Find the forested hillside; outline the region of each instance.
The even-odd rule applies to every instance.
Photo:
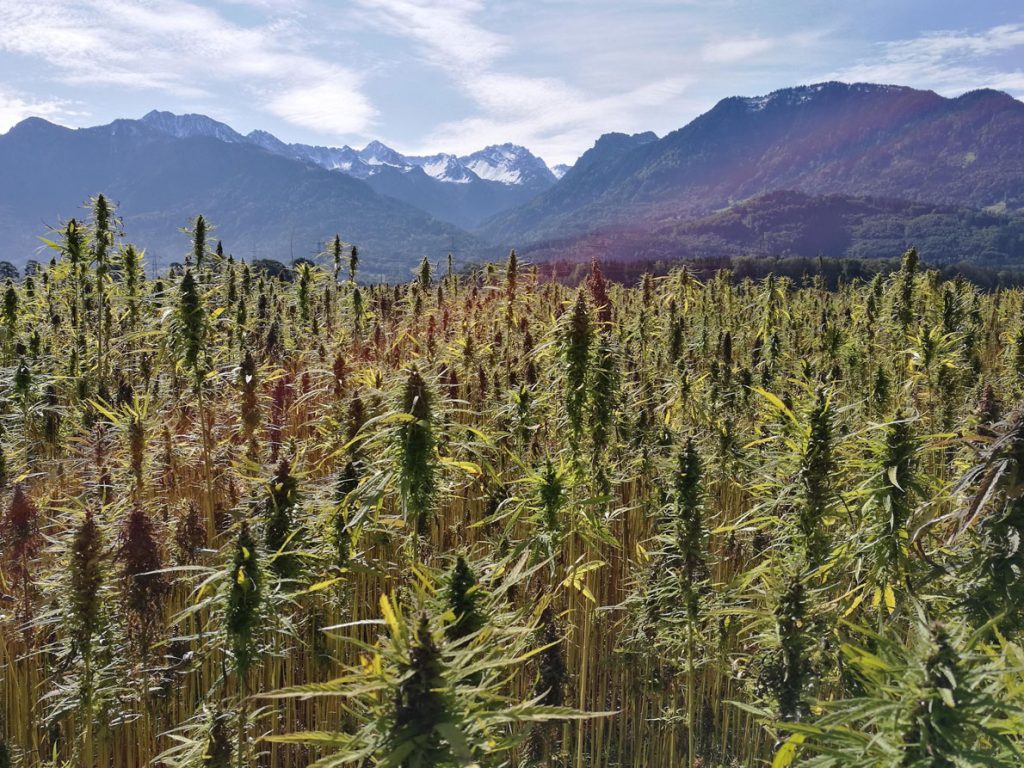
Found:
[[[832,82],[784,89],[756,98],[729,97],[690,123],[656,141],[641,141],[624,152],[600,153],[601,141],[593,148],[597,161],[566,175],[559,183],[526,205],[496,216],[481,230],[487,238],[517,245],[609,228],[692,218],[771,192],[796,191],[811,195],[865,196],[979,209],[991,207],[1011,213],[1024,207],[1024,103],[996,90],[978,90],[953,98],[900,86]]]

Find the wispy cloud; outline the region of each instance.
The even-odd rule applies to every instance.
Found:
[[[502,35],[485,29],[473,20],[474,15],[484,10],[485,4],[480,0],[357,0],[357,4],[375,14],[378,29],[398,33],[415,41],[424,57],[432,63],[451,71],[469,74],[471,70],[490,67],[495,60],[510,50],[511,42]]]
[[[270,113],[301,126],[327,133],[364,133],[371,127],[377,113],[362,90],[362,77],[353,70],[305,52],[308,41],[301,28],[286,17],[266,18],[249,26],[233,22],[212,9],[182,0],[155,0],[143,3],[126,3],[115,0],[50,0],[45,3],[28,3],[17,0],[0,0],[0,50],[32,59],[40,59],[53,68],[59,81],[74,85],[96,85],[157,91],[186,99],[215,101],[218,88],[228,86],[259,101]]]
[[[746,37],[720,40],[705,45],[702,50],[702,57],[704,61],[711,63],[732,63],[745,60],[768,52],[777,47],[779,41],[772,39],[760,37]]]
[[[601,134],[612,130],[637,131],[644,128],[636,114],[643,108],[658,107],[679,97],[690,83],[686,78],[669,78],[628,92],[605,96],[597,96],[583,92],[558,81],[492,73],[473,80],[472,87],[478,89],[476,100],[482,108],[479,116],[444,123],[425,138],[427,146],[470,148],[512,140],[525,144],[552,163],[572,161]]]
[[[632,89],[610,93],[597,93],[565,81],[563,77],[520,74],[512,68],[513,60],[527,51],[514,40],[488,29],[475,18],[486,9],[481,0],[356,0],[375,19],[378,29],[411,39],[423,60],[445,71],[459,90],[476,105],[476,114],[436,126],[414,150],[427,152],[443,147],[448,151],[468,151],[484,145],[512,140],[526,145],[551,162],[571,161],[600,134],[612,130],[641,130],[635,108],[661,106],[679,97],[693,80],[686,76],[665,77]]]
[[[79,122],[61,99],[85,102],[96,117],[106,120],[159,108],[204,112],[242,129],[263,127],[292,142],[357,143],[374,137],[412,153],[465,152],[506,140],[526,145],[552,163],[571,161],[608,131],[674,130],[727,95],[765,93],[794,84],[836,79],[895,83],[928,88],[951,94],[987,85],[1024,96],[1024,23],[1003,24],[1008,14],[979,7],[969,30],[940,31],[944,15],[925,0],[909,0],[918,10],[887,13],[892,0],[865,0],[872,13],[822,13],[820,0],[786,0],[773,6],[724,0],[324,0],[0,0],[0,116],[42,115],[74,124]],[[880,28],[895,39],[875,43]]]
[[[1024,47],[1024,24],[1007,24],[976,33],[948,30],[927,32],[915,38],[883,42],[877,45],[877,54],[831,74],[838,80],[895,83],[928,88],[951,95],[982,87],[991,87],[1008,91],[1015,95],[1024,94],[1024,70],[1005,67],[1001,60],[1007,53]]]
[[[85,115],[76,105],[62,99],[34,99],[0,88],[0,133],[5,132],[14,125],[28,117],[35,116],[44,117],[54,122],[61,123]]]

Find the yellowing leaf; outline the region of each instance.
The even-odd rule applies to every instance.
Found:
[[[587,586],[584,584],[583,579],[586,573],[600,568],[608,564],[602,561],[592,561],[574,568],[562,583],[562,586],[567,587],[571,586],[581,593],[584,597],[592,602],[596,603],[596,598]]]
[[[841,615],[845,618],[851,615],[863,601],[865,596],[865,592],[863,589],[857,596],[846,611]]]
[[[330,587],[346,579],[343,577],[335,577],[315,583],[306,589],[303,593],[310,593],[322,590]]]
[[[473,475],[478,475],[482,473],[482,471],[478,464],[472,462],[466,461],[455,460],[447,458],[442,458],[441,461],[444,465],[455,467]]]
[[[887,584],[885,587],[884,594],[885,604],[889,614],[891,615],[894,611],[896,606],[896,597],[891,585]]]
[[[771,768],[787,768],[792,765],[797,755],[799,747],[805,741],[805,734],[792,734],[783,744],[776,753],[771,764]]]
[[[386,595],[382,594],[380,598],[380,604],[381,612],[393,636],[399,635],[399,623],[396,615]]]
[[[786,406],[784,402],[777,396],[759,387],[751,387],[751,391],[756,393],[762,397],[777,410],[789,419],[793,423],[799,425],[799,421],[790,408]]]

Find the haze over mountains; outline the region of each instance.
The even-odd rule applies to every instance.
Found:
[[[707,252],[886,257],[913,243],[931,260],[1024,258],[1019,216],[1024,208],[1024,104],[1001,92],[981,89],[953,99],[905,87],[861,84],[824,83],[787,89],[757,98],[729,97],[687,125],[659,139],[654,133],[604,135],[570,168],[551,168],[525,148],[505,143],[467,155],[405,156],[376,141],[359,150],[284,143],[262,130],[243,135],[209,117],[159,112],[94,128],[71,130],[30,118],[0,137],[0,257],[19,263],[31,257],[46,226],[76,213],[85,198],[102,190],[120,204],[130,238],[148,249],[150,262],[179,260],[188,243],[177,230],[200,211],[220,227],[216,234],[236,256],[280,259],[312,255],[336,231],[360,246],[368,272],[403,279],[423,255],[438,261],[451,249],[460,261],[492,259],[514,246],[535,257],[677,257]]]
[[[406,156],[377,141],[373,141],[360,151],[348,146],[337,147],[315,146],[297,143],[287,144],[266,131],[255,130],[244,136],[225,124],[203,115],[193,114],[179,115],[153,110],[137,122],[175,138],[212,137],[228,143],[255,144],[275,154],[311,162],[328,170],[338,170],[360,179],[372,177],[388,167],[407,171],[419,167],[429,176],[440,181],[462,184],[478,180],[496,181],[509,186],[540,184],[547,187],[555,181],[555,176],[545,163],[523,147],[507,144],[491,146],[463,157],[443,153],[427,156]]]
[[[628,150],[609,152],[589,163],[586,154],[557,185],[527,205],[494,218],[482,231],[492,239],[522,243],[614,226],[704,214],[759,195],[778,190],[880,197],[1014,211],[1024,207],[1024,104],[1003,93],[989,90],[975,91],[951,100],[930,92],[895,86],[826,83],[778,91],[762,98],[727,98],[680,130]],[[601,140],[592,152],[602,152]]]
[[[418,207],[438,218],[465,227],[473,227],[489,216],[528,201],[554,184],[557,178],[543,161],[525,148],[508,143],[489,147],[464,156],[443,153],[427,156],[406,156],[375,140],[360,150],[347,146],[332,147],[285,143],[266,131],[256,130],[244,136],[224,124],[202,115],[177,115],[167,112],[152,111],[140,119],[140,123],[176,138],[206,136],[230,143],[256,145],[272,153],[364,180],[375,190]]]

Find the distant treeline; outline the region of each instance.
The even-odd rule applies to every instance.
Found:
[[[265,273],[269,276],[289,282],[294,279],[295,270],[302,264],[315,265],[312,260],[305,258],[297,258],[292,260],[289,265],[277,260],[264,258],[251,261],[250,267]],[[9,261],[0,261],[0,281],[7,280],[19,280],[22,276],[29,277],[41,271],[43,265],[37,260],[29,260],[25,266],[23,272],[13,263]],[[179,277],[183,275],[185,270],[185,264],[178,262],[172,262],[167,269],[168,274],[173,277]],[[110,271],[116,274],[119,270],[115,265]]]
[[[856,279],[867,281],[880,273],[886,275],[900,269],[901,259],[850,259],[791,257],[730,257],[725,256],[678,260],[598,261],[607,279],[627,285],[635,284],[644,274],[665,275],[683,265],[698,278],[707,278],[722,270],[731,270],[733,282],[739,282],[746,279],[759,280],[771,274],[792,279],[798,283],[820,276],[830,289]],[[1024,286],[1024,267],[1000,266],[984,266],[973,263],[958,262],[945,264],[927,264],[928,268],[937,271],[942,279],[951,279],[962,276],[983,290]],[[578,285],[591,273],[590,263],[567,261],[555,261],[538,265],[542,279],[554,279],[570,285]]]
[[[836,259],[864,260],[889,259],[914,246],[922,260],[932,264],[972,263],[991,267],[1024,264],[1024,216],[917,202],[836,195],[816,196],[779,190],[704,216],[647,223],[640,220],[630,226],[600,228],[597,222],[589,234],[533,243],[520,255],[533,262],[569,260],[589,262],[594,255],[601,261],[661,260],[673,263],[688,260],[731,258],[815,258],[824,254]]]
[[[733,282],[760,280],[771,274],[789,278],[800,284],[820,276],[830,290],[853,280],[869,281],[877,274],[887,275],[900,269],[901,259],[868,259],[749,256],[743,257],[720,256],[687,259],[611,260],[597,260],[606,278],[625,285],[635,285],[645,273],[655,276],[665,275],[683,265],[699,279],[709,278],[722,270],[730,270]],[[992,290],[998,287],[1024,287],[1024,266],[984,266],[970,261],[944,264],[928,264],[944,281],[961,276],[983,290]],[[560,260],[537,264],[538,274],[542,280],[554,280],[569,285],[579,285],[591,272],[590,262]],[[315,265],[311,259],[297,258],[288,264],[272,259],[256,259],[249,266],[272,277],[291,282],[298,267],[302,264]],[[13,263],[0,260],[0,280],[17,280],[23,275]],[[466,276],[481,272],[485,266],[474,261],[463,266],[458,272]],[[24,276],[31,276],[41,268],[39,262],[32,260],[25,265]],[[169,268],[170,276],[180,277],[184,272],[184,265],[173,262]]]

